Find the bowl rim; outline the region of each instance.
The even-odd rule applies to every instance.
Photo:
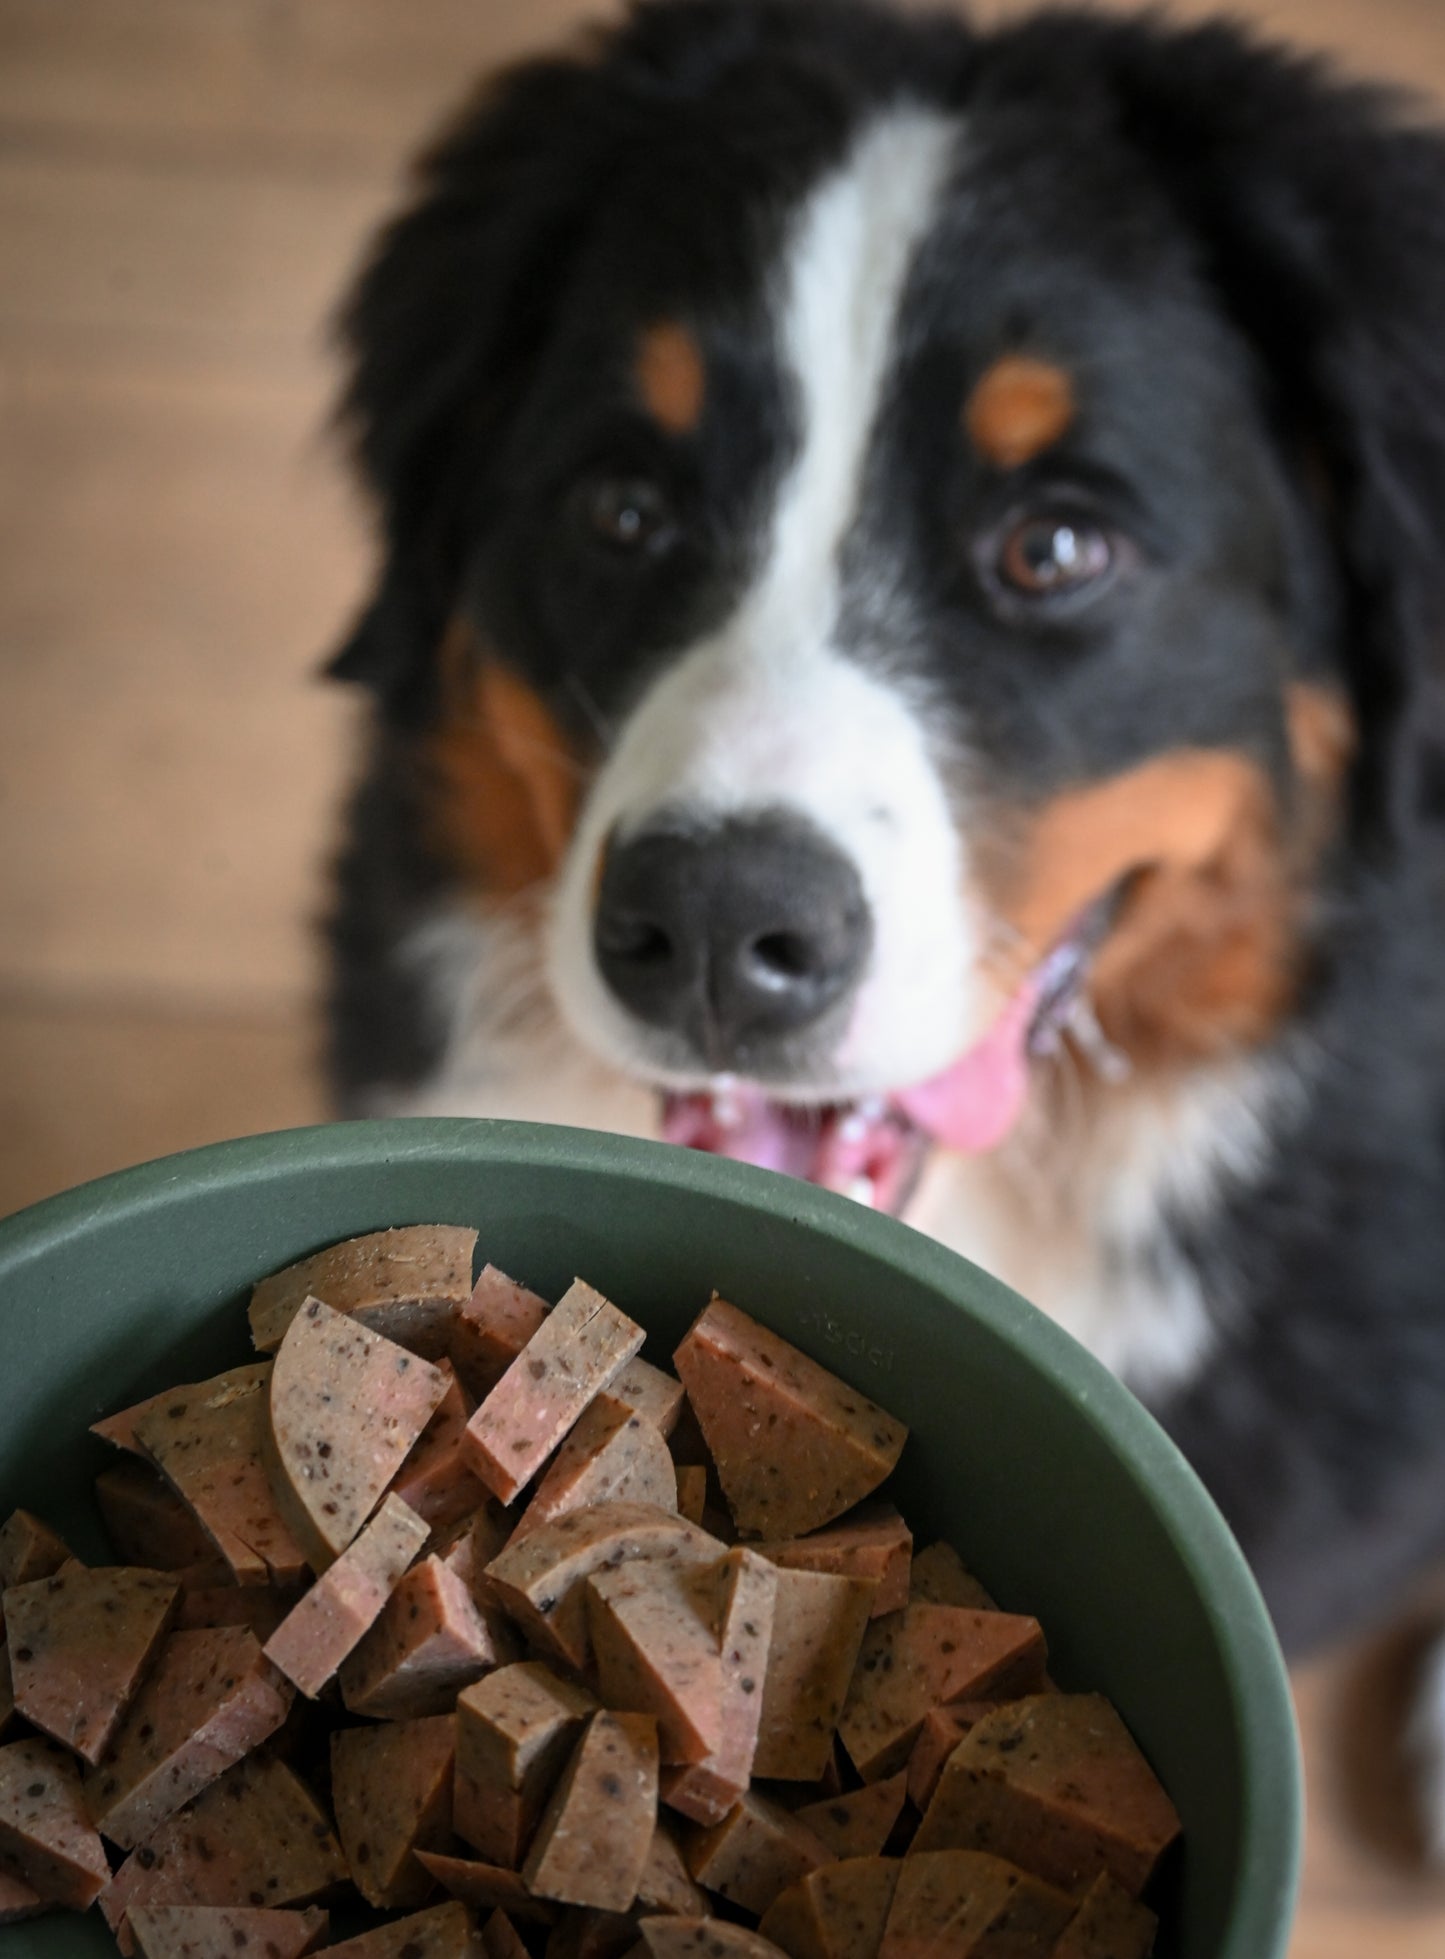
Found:
[[[1217,1959],[1253,1959],[1276,1950],[1295,1915],[1302,1859],[1304,1800],[1299,1737],[1285,1663],[1259,1590],[1234,1536],[1200,1480],[1154,1417],[1108,1369],[1044,1313],[970,1260],[904,1223],[790,1177],[666,1144],[569,1127],[485,1118],[405,1117],[334,1122],[282,1130],[199,1146],[110,1173],[34,1203],[0,1220],[0,1315],[6,1276],[118,1208],[135,1215],[162,1208],[182,1191],[267,1182],[303,1167],[328,1173],[385,1161],[501,1159],[520,1166],[588,1173],[604,1153],[609,1173],[629,1181],[709,1195],[801,1225],[889,1263],[967,1314],[1045,1375],[1145,1484],[1164,1530],[1193,1581],[1218,1648],[1232,1703],[1248,1806],[1236,1821],[1240,1844],[1238,1888],[1227,1939]]]

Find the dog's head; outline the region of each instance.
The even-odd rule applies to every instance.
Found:
[[[1320,950],[1320,893],[1396,849],[1445,790],[1428,731],[1445,585],[1445,148],[1384,104],[1220,29],[1180,32],[1059,13],[986,38],[955,22],[772,0],[679,0],[642,7],[576,57],[523,66],[488,91],[422,164],[416,203],[385,234],[346,314],[356,448],[380,504],[387,560],[377,597],[334,670],[369,683],[426,764],[432,841],[456,880],[485,906],[534,890],[550,1001],[577,1043],[665,1096],[666,1132],[898,1203],[927,1136],[982,1149],[1006,1134],[1051,1048],[1076,1040],[1143,1070],[1189,1067],[1266,1042],[1296,1008]]]

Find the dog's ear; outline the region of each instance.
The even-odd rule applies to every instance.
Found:
[[[1147,157],[1201,244],[1203,267],[1262,360],[1286,444],[1323,461],[1333,553],[1342,570],[1346,609],[1344,657],[1360,731],[1352,812],[1361,834],[1383,843],[1410,834],[1422,816],[1445,817],[1445,141],[1396,95],[1337,83],[1322,66],[1252,46],[1233,29],[1207,28],[1167,35],[1136,22],[1109,30],[1120,115],[1130,139]]]

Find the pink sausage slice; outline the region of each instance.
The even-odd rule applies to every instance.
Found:
[[[114,1842],[130,1850],[154,1833],[159,1825],[276,1730],[284,1720],[292,1701],[291,1689],[267,1665],[255,1636],[243,1626],[172,1633],[99,1765],[85,1779],[86,1798],[97,1826]]]
[[[721,1734],[717,1750],[690,1767],[668,1770],[663,1777],[664,1798],[673,1807],[699,1823],[718,1823],[746,1790],[751,1780],[763,1706],[768,1657],[774,1626],[779,1573],[752,1549],[732,1549],[707,1579],[716,1596],[712,1615],[717,1625],[721,1681]]]
[[[650,1912],[695,1917],[705,1916],[707,1908],[705,1896],[689,1874],[676,1836],[666,1820],[660,1816],[655,1823],[651,1842],[637,1886],[636,1904]]]
[[[0,1528],[0,1591],[53,1575],[72,1555],[63,1539],[29,1511],[17,1508]]]
[[[270,1384],[267,1464],[277,1503],[316,1571],[322,1571],[355,1539],[448,1391],[448,1376],[391,1341],[313,1298],[306,1300],[288,1328],[277,1353]]]
[[[947,1760],[960,1741],[982,1717],[992,1711],[995,1703],[990,1701],[964,1701],[932,1709],[924,1718],[910,1754],[906,1775],[909,1797],[921,1814],[927,1808]]]
[[[7,1738],[12,1727],[16,1725],[16,1716],[13,1685],[7,1643],[0,1638],[0,1742]]]
[[[800,1807],[796,1813],[835,1857],[845,1859],[880,1857],[899,1819],[908,1790],[908,1776],[901,1770],[897,1775],[848,1794],[841,1794]]]
[[[842,1575],[780,1569],[754,1772],[761,1776],[812,1782],[825,1774],[831,1760],[834,1731],[846,1700],[868,1621],[874,1588],[872,1581]]]
[[[600,1710],[591,1717],[544,1812],[522,1874],[532,1893],[561,1902],[621,1913],[632,1907],[651,1846],[656,1819],[658,1786],[658,1741],[656,1724],[649,1716]]]
[[[388,1495],[373,1519],[295,1606],[265,1644],[265,1656],[308,1697],[315,1697],[375,1622],[401,1578],[426,1543],[427,1525],[398,1498]]]
[[[875,1587],[870,1610],[873,1618],[902,1608],[909,1600],[912,1535],[899,1513],[891,1505],[869,1505],[852,1517],[804,1537],[765,1541],[754,1547],[773,1562],[786,1568],[843,1575],[870,1580]]]
[[[662,1562],[633,1564],[596,1571],[587,1582],[589,1630],[600,1696],[606,1705],[656,1717],[662,1761],[670,1763],[699,1763],[722,1746],[722,1669],[707,1570]]]
[[[340,1670],[341,1696],[351,1712],[378,1719],[409,1720],[451,1712],[461,1690],[516,1653],[504,1630],[489,1623],[462,1579],[435,1555],[425,1559],[402,1577],[376,1622]]]
[[[982,1610],[998,1610],[996,1603],[977,1579],[965,1568],[954,1547],[939,1540],[914,1556],[909,1581],[909,1601],[917,1603],[936,1603]]]
[[[319,1297],[335,1310],[432,1359],[446,1353],[452,1315],[467,1301],[477,1232],[461,1226],[421,1225],[382,1231],[333,1245],[264,1280],[253,1289],[249,1312],[253,1343],[260,1352],[271,1352],[278,1348],[291,1321],[309,1296]]]
[[[448,1380],[447,1390],[423,1432],[404,1461],[391,1486],[393,1491],[436,1530],[442,1530],[469,1517],[488,1501],[488,1492],[468,1467],[464,1436],[472,1408],[448,1360],[435,1363]]]
[[[490,1264],[484,1267],[470,1296],[456,1311],[451,1322],[449,1352],[461,1380],[471,1394],[480,1400],[496,1385],[521,1350],[539,1329],[550,1309],[547,1302]]]
[[[675,1352],[674,1361],[712,1455],[732,1514],[743,1534],[771,1538],[796,1537],[830,1522],[870,1494],[895,1467],[907,1436],[906,1427],[789,1343],[716,1295]]]
[[[109,1868],[103,1845],[88,1815],[79,1773],[67,1753],[48,1740],[26,1739],[0,1748],[0,1857],[42,1901],[84,1911],[109,1883]]]
[[[0,1868],[0,1926],[21,1922],[44,1913],[51,1908],[32,1887],[19,1877]]]
[[[124,1563],[171,1571],[215,1561],[216,1546],[188,1508],[152,1467],[138,1459],[111,1464],[95,1478],[95,1495],[111,1541]]]
[[[676,1507],[676,1471],[662,1433],[651,1420],[626,1401],[605,1392],[596,1396],[581,1414],[545,1472],[517,1527],[519,1534],[572,1510],[592,1504],[621,1501],[651,1503],[663,1508]]]
[[[642,1951],[651,1959],[788,1959],[781,1949],[755,1932],[737,1924],[711,1917],[656,1916],[640,1919],[637,1930],[642,1934]]]
[[[179,1589],[172,1576],[129,1567],[75,1568],[6,1591],[4,1602],[16,1710],[92,1765],[99,1760],[157,1653],[173,1618]]]
[[[332,1800],[340,1839],[356,1887],[371,1905],[385,1909],[404,1908],[422,1903],[433,1889],[434,1877],[415,1860],[417,1850],[446,1851],[451,1841],[452,1786],[455,1751],[455,1718],[450,1714],[420,1720],[338,1730],[331,1737]]]
[[[691,1874],[702,1886],[761,1917],[781,1892],[832,1858],[808,1828],[774,1802],[750,1790],[722,1823],[696,1833],[686,1849]]]
[[[327,1948],[328,1959],[334,1954],[336,1959],[477,1959],[477,1938],[469,1911],[461,1903],[454,1901],[393,1921],[373,1931]]]
[[[644,1330],[584,1282],[577,1280],[547,1317],[478,1408],[467,1428],[473,1470],[505,1502],[510,1502],[538,1470],[593,1397],[604,1389],[643,1344]]]
[[[324,1941],[328,1928],[328,1914],[324,1909],[274,1910],[246,1907],[216,1907],[138,1906],[129,1916],[129,1926],[144,1959],[301,1959]]]
[[[591,1694],[534,1662],[524,1662],[498,1669],[464,1691],[457,1701],[457,1751],[454,1828],[488,1863],[514,1869],[518,1866],[548,1797],[584,1722],[597,1706]]]
[[[1051,1952],[1048,1959],[1150,1959],[1157,1925],[1155,1913],[1132,1897],[1105,1873],[1092,1884],[1077,1912]]]
[[[680,1381],[638,1356],[628,1362],[611,1383],[609,1393],[652,1422],[665,1438],[673,1433],[685,1402],[684,1390]]]
[[[306,1557],[278,1511],[262,1457],[267,1432],[266,1391],[271,1375],[270,1361],[233,1369],[209,1381],[171,1391],[136,1410],[135,1440],[158,1466],[216,1544],[239,1584],[295,1581],[307,1573]]]
[[[527,1947],[504,1909],[495,1908],[482,1926],[481,1937],[482,1947],[487,1959],[530,1959]]]
[[[946,1953],[953,1959],[987,1959],[1003,1950],[1018,1955],[1047,1954],[1073,1914],[1076,1901],[1060,1890],[1031,1878],[1001,1858],[972,1852],[910,1853],[902,1862],[877,1959],[917,1959],[921,1953]]]
[[[519,1872],[513,1869],[469,1859],[423,1851],[416,1852],[418,1862],[452,1895],[475,1910],[484,1911],[503,1910],[512,1918],[542,1924],[551,1924],[557,1916],[557,1908],[546,1901],[534,1898],[525,1885]]]
[[[875,1959],[892,1904],[901,1868],[899,1861],[876,1855],[861,1855],[817,1869],[778,1897],[762,1919],[758,1931],[788,1952],[792,1959]]]

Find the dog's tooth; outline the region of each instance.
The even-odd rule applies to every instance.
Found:
[[[860,1100],[856,1107],[856,1119],[867,1125],[875,1124],[883,1119],[886,1112],[886,1101],[880,1096],[870,1096]]]
[[[837,1133],[840,1141],[849,1144],[857,1144],[865,1140],[869,1124],[861,1111],[852,1112],[840,1123]]]

